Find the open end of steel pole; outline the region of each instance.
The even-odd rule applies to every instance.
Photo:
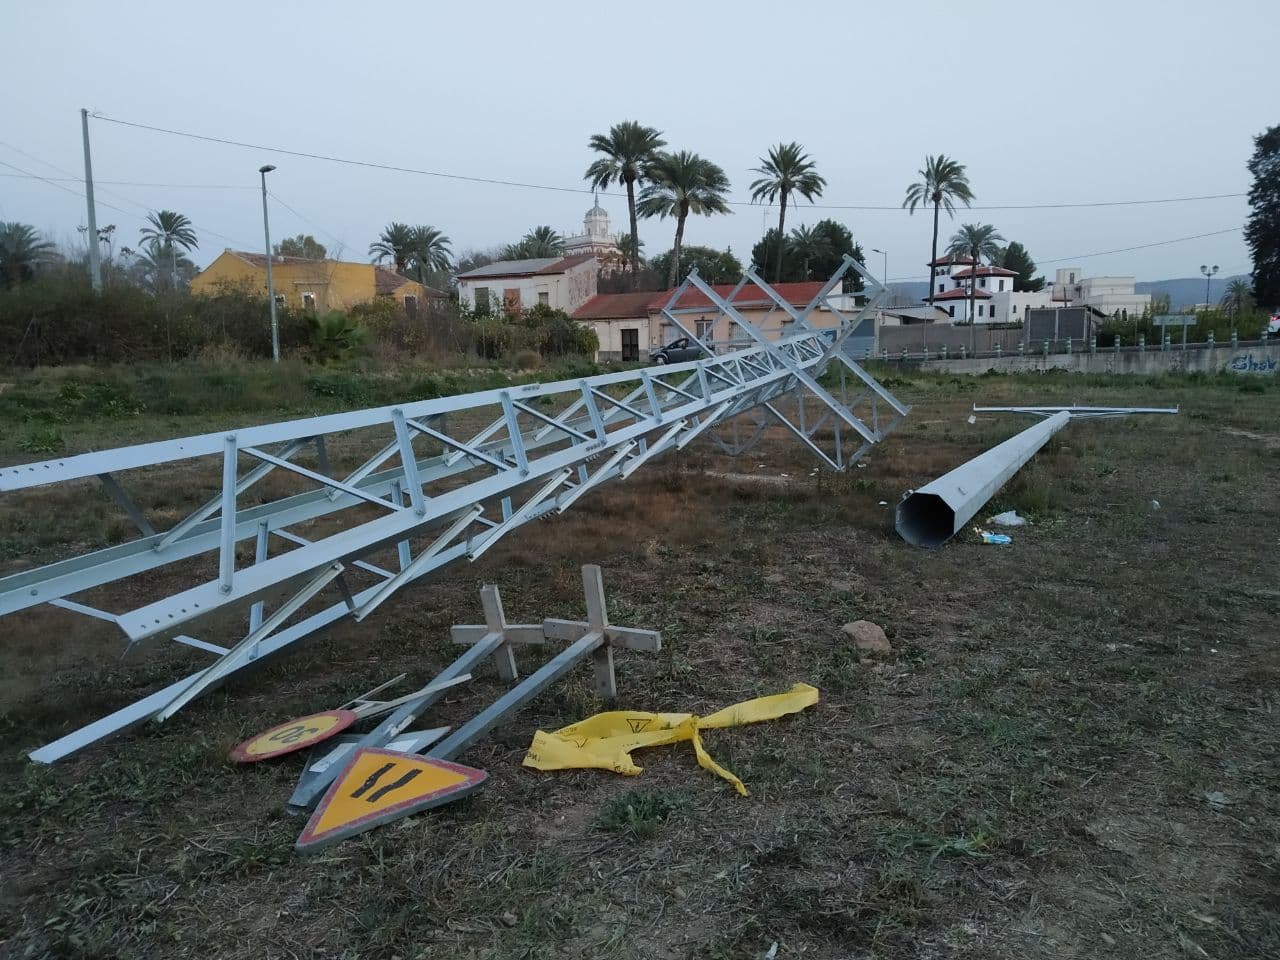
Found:
[[[938,494],[923,492],[911,492],[897,505],[895,518],[896,530],[907,542],[915,546],[932,549],[940,547],[953,536],[957,526],[955,510]]]

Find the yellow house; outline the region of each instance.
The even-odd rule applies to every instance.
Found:
[[[407,278],[376,264],[277,256],[272,259],[273,284],[278,304],[320,312],[336,309],[344,309],[382,297],[393,297],[411,316],[432,300],[448,300],[449,294]],[[191,281],[192,293],[213,294],[225,289],[239,289],[267,293],[266,258],[265,254],[236,251],[227,249]]]

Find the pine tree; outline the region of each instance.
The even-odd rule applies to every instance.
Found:
[[[1247,166],[1255,178],[1249,194],[1251,212],[1245,232],[1253,260],[1253,293],[1257,304],[1265,309],[1280,308],[1280,124],[1255,137],[1255,151]]]

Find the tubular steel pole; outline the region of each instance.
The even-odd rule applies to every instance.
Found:
[[[272,166],[268,165],[260,168],[264,222],[264,230],[265,248],[267,263],[267,275],[272,341],[272,353],[273,361],[278,363],[280,359],[279,336],[276,304],[273,281],[272,262],[273,258],[269,232],[269,225],[267,195],[265,180],[266,173],[276,169]]]
[[[1068,411],[1059,411],[923,487],[909,493],[899,504],[896,511],[896,530],[908,543],[927,548],[940,547],[964,526],[1003,485],[1072,418]]]
[[[102,290],[102,278],[96,219],[90,145],[88,127],[88,111],[82,107],[81,111],[85,177],[85,192],[87,207],[87,224],[89,243],[89,267],[93,291]]]

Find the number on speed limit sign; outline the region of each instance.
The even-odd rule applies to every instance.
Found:
[[[230,754],[230,758],[237,763],[249,763],[269,759],[309,747],[340,732],[353,724],[358,717],[352,710],[338,709],[314,714],[282,723],[239,744]]]

